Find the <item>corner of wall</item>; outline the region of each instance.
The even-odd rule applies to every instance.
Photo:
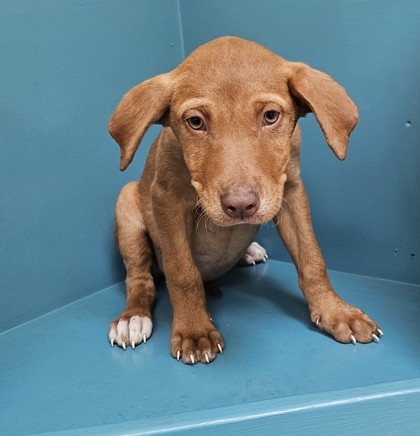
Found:
[[[177,0],[178,21],[178,22],[180,34],[180,38],[181,50],[182,59],[184,59],[186,55],[185,52],[184,30],[183,25],[182,12],[180,2],[180,0]]]

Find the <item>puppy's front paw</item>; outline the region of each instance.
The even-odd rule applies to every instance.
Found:
[[[378,342],[383,333],[379,327],[368,315],[357,308],[348,304],[341,300],[337,300],[332,304],[326,304],[322,307],[311,310],[311,318],[318,328],[334,337],[338,341],[344,343],[351,343],[356,344],[356,342],[365,343]]]
[[[207,328],[189,329],[180,329],[174,328],[172,333],[171,344],[171,355],[178,360],[182,360],[184,364],[194,364],[198,362],[209,363],[215,359],[218,353],[222,353],[224,346],[223,340],[219,332],[211,324]]]
[[[266,262],[268,258],[268,255],[265,249],[261,245],[256,242],[252,242],[250,246],[249,246],[241,260],[239,261],[239,265],[247,266],[252,265],[256,265],[257,263]]]
[[[109,331],[109,339],[112,346],[116,344],[126,350],[127,344],[134,348],[141,343],[147,341],[151,335],[153,327],[152,320],[147,316],[142,316],[135,314],[131,314],[128,312],[122,314],[119,319],[115,320],[110,326]]]

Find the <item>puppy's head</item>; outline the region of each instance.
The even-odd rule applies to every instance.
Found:
[[[198,194],[201,206],[217,225],[231,225],[245,222],[259,224],[268,221],[277,214],[281,206],[287,166],[290,159],[292,137],[299,117],[311,111],[316,116],[328,144],[339,159],[345,159],[349,135],[357,123],[357,109],[344,90],[331,77],[304,64],[288,62],[256,43],[232,37],[223,37],[201,46],[173,71],[148,80],[136,86],[123,98],[110,120],[109,131],[121,148],[121,170],[125,169],[130,163],[145,132],[152,123],[162,123],[172,128],[182,147],[184,158],[191,175],[191,182]]]

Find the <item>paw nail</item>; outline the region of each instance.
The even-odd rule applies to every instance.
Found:
[[[373,334],[372,335],[373,341],[377,343],[379,342],[379,339],[377,335]]]
[[[377,328],[377,330],[380,336],[383,336],[383,331],[379,328]]]
[[[320,318],[318,317],[315,322],[316,326],[319,326],[320,320]]]
[[[113,348],[114,344],[114,338],[112,338],[111,341],[111,345]]]
[[[209,358],[207,353],[205,353],[205,359],[207,363],[210,363]]]
[[[178,349],[177,354],[177,358],[176,356],[178,362],[180,359],[180,352]]]
[[[355,346],[356,344],[356,340],[353,334],[352,336],[351,334],[350,338],[351,344],[352,342]]]
[[[252,264],[254,267],[256,264],[256,263],[253,259]]]
[[[194,364],[195,364],[194,356],[192,354],[190,355],[190,359],[193,365]]]
[[[146,335],[143,335],[143,343],[146,343],[147,339]]]
[[[122,342],[122,347],[124,351],[126,350],[126,346],[125,342]]]
[[[132,349],[135,349],[135,341],[132,341],[131,345]]]
[[[222,347],[221,347],[220,343],[217,343],[217,346],[221,354],[223,353]]]

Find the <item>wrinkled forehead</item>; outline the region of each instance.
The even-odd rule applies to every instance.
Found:
[[[243,101],[257,101],[269,96],[266,100],[275,99],[283,103],[288,100],[288,88],[285,70],[285,61],[273,53],[258,45],[250,50],[243,47],[222,47],[218,50],[202,50],[192,53],[178,68],[178,74],[172,102],[179,108],[186,100],[194,100],[191,104],[196,103],[201,99],[217,105],[222,104],[238,105]]]

